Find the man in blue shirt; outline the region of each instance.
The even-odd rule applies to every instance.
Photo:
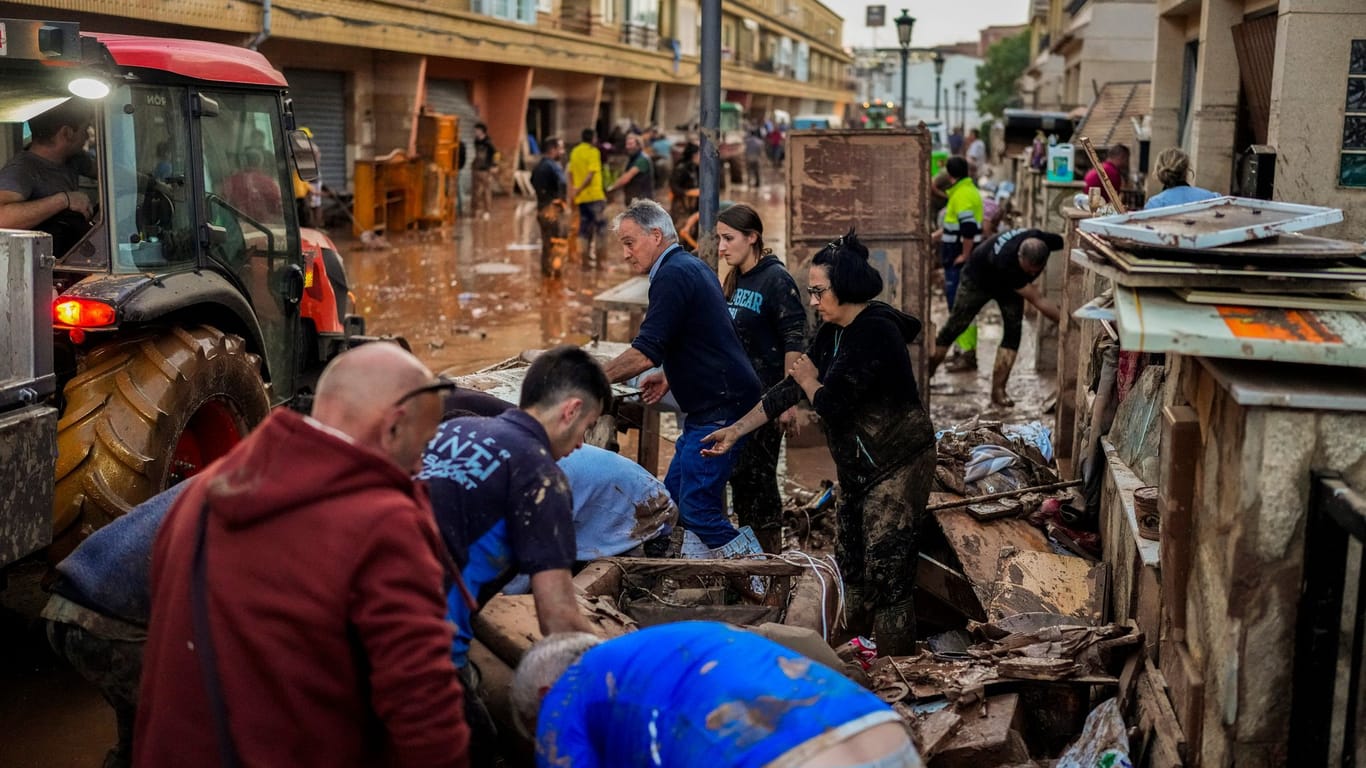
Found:
[[[522,730],[535,733],[538,766],[584,768],[599,766],[741,767],[818,765],[917,768],[922,764],[897,714],[885,703],[838,672],[756,634],[721,623],[683,622],[659,625],[606,641],[590,635],[569,634],[546,637],[531,648],[519,665],[512,688],[513,714]]]
[[[645,199],[631,204],[614,222],[627,264],[638,274],[650,275],[649,306],[639,331],[630,348],[604,367],[609,381],[623,381],[660,365],[664,375],[647,377],[642,383],[647,402],[657,402],[670,387],[686,418],[664,483],[680,509],[680,522],[712,550],[723,547],[740,535],[727,517],[724,490],[739,451],[709,458],[701,456],[701,438],[741,417],[761,394],[761,385],[736,332],[716,272],[678,245],[678,236],[671,217],[659,204]]]

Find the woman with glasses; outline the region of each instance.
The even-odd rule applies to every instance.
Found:
[[[736,204],[722,210],[717,217],[718,254],[731,268],[723,285],[733,322],[748,357],[765,390],[778,384],[801,354],[805,344],[806,317],[796,282],[772,251],[763,246],[763,224],[757,213],[748,205]],[[782,418],[763,424],[744,446],[730,479],[735,511],[741,525],[751,525],[764,552],[777,553],[782,549],[781,521],[782,504],[777,481],[777,464],[782,436],[780,421],[790,421],[789,411]]]
[[[914,612],[911,599],[917,556],[918,529],[923,519],[936,461],[933,427],[920,399],[907,347],[921,331],[921,321],[874,299],[884,287],[881,275],[869,262],[869,251],[851,232],[818,252],[808,272],[809,300],[823,321],[806,353],[789,366],[787,378],[768,390],[758,405],[738,421],[703,438],[705,455],[723,455],[743,436],[761,427],[805,397],[821,418],[836,465],[841,492],[836,553],[845,584],[850,630],[865,635],[870,626],[881,655],[904,655],[914,651]]]

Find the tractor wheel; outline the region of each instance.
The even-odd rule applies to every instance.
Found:
[[[62,556],[87,535],[149,497],[193,475],[231,449],[269,414],[269,404],[262,378],[259,357],[248,352],[243,339],[207,326],[171,328],[114,342],[96,348],[80,360],[77,374],[64,388],[65,406],[59,422],[52,555]]]

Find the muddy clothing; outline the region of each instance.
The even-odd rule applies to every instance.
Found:
[[[875,300],[844,328],[827,323],[820,328],[806,354],[816,367],[821,384],[812,403],[826,432],[841,488],[837,558],[846,583],[887,623],[894,614],[913,622],[909,604],[917,557],[916,532],[923,516],[934,466],[935,447],[932,423],[922,406],[906,346],[920,333],[921,321]],[[770,420],[798,402],[805,394],[790,376],[766,393],[762,403]]]
[[[935,343],[941,347],[947,347],[974,322],[976,316],[990,301],[996,301],[1002,317],[1003,333],[1000,348],[1018,350],[1021,341],[1024,309],[1024,298],[1015,292],[993,293],[981,288],[973,277],[964,274],[958,289],[957,298],[949,317],[937,332]]]
[[[875,300],[845,328],[827,322],[821,326],[806,353],[817,369],[822,384],[812,403],[827,433],[843,494],[865,494],[869,488],[934,444],[933,429],[921,403],[907,347],[922,328],[919,320]],[[763,396],[765,414],[772,420],[805,397],[802,390],[789,376]]]
[[[636,199],[653,199],[655,186],[653,162],[642,151],[638,151],[627,160],[627,169],[635,168],[637,172],[626,184],[624,188],[624,197],[627,204]]]
[[[122,768],[132,765],[134,731],[138,698],[138,689],[144,643],[140,641],[113,640],[96,635],[75,624],[57,621],[47,623],[46,632],[49,643],[58,656],[66,660],[84,678],[96,686],[115,712],[117,743],[105,757],[102,768]],[[64,600],[59,595],[54,600]]]
[[[1039,229],[1013,229],[999,234],[977,246],[964,267],[956,299],[949,318],[937,333],[936,346],[945,347],[970,326],[981,309],[990,301],[996,301],[1003,319],[1003,336],[1000,346],[1005,349],[1018,349],[1021,341],[1024,305],[1024,299],[1017,292],[1037,278],[1019,265],[1019,248],[1026,239],[1035,238],[1043,240],[1052,252],[1064,247],[1063,237]]]
[[[537,198],[537,219],[541,240],[541,270],[544,277],[554,276],[562,269],[567,257],[567,239],[570,216],[567,204],[567,178],[561,165],[552,159],[543,157],[532,172],[531,183]]]
[[[983,243],[975,247],[963,271],[965,276],[971,276],[978,287],[994,296],[1014,292],[1030,284],[1037,276],[1026,271],[1019,265],[1019,248],[1025,240],[1032,238],[1041,239],[1048,247],[1050,252],[1062,249],[1065,244],[1062,236],[1042,230],[1018,228],[999,233]]]
[[[680,622],[646,628],[591,648],[555,682],[542,701],[537,724],[537,765],[543,768],[565,765],[577,767],[666,765],[677,768],[797,766],[820,751],[883,723],[896,721],[897,715],[882,701],[832,669],[751,632],[715,622]]]
[[[134,762],[144,766],[217,764],[221,753],[200,656],[187,648],[203,649],[193,624],[194,564],[202,532],[209,623],[231,736],[243,764],[301,763],[341,766],[400,765],[462,765],[469,734],[462,717],[462,694],[449,653],[453,633],[444,618],[444,579],[439,540],[425,493],[399,466],[337,432],[287,410],[277,410],[227,455],[198,476],[168,513],[155,542],[151,572],[153,601],[138,714]]]
[[[487,136],[481,139],[476,139],[473,143],[474,154],[471,163],[472,170],[479,171],[491,170],[495,166],[497,152],[496,148]]]
[[[536,195],[538,209],[542,209],[556,200],[565,200],[567,195],[567,179],[563,167],[556,161],[547,157],[543,157],[532,171],[531,178],[531,183]]]
[[[806,316],[795,281],[776,257],[769,255],[762,258],[753,268],[737,277],[736,287],[729,301],[730,313],[747,355],[765,389],[775,385],[785,377],[785,353],[803,351],[805,344]],[[775,551],[781,547],[781,497],[778,489],[776,469],[782,435],[779,425],[771,421],[752,434],[740,455],[731,476],[734,509],[741,525],[752,526],[766,551]]]
[[[567,479],[553,459],[546,430],[528,413],[515,408],[493,418],[463,417],[443,422],[424,453],[419,479],[428,481],[438,529],[469,589],[481,608],[518,573],[533,575],[547,570],[571,569],[575,556],[571,492]],[[450,655],[458,667],[465,666],[470,642],[473,638],[472,615],[458,586],[448,592],[447,617],[457,628]]]

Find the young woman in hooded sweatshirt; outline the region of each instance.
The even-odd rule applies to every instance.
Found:
[[[922,405],[907,348],[920,331],[921,321],[875,299],[884,285],[880,273],[868,263],[869,253],[851,231],[817,253],[808,274],[809,299],[823,321],[807,351],[788,370],[788,376],[767,391],[758,405],[738,421],[703,438],[705,455],[722,455],[744,437],[806,397],[821,418],[840,481],[836,557],[843,574],[851,631],[865,633],[870,619],[873,635],[881,655],[904,655],[914,651],[914,614],[911,597],[917,558],[918,530],[923,521],[936,461],[933,427]]]
[[[806,317],[796,282],[776,256],[763,244],[763,224],[757,213],[748,205],[736,204],[721,211],[717,217],[718,254],[731,268],[723,286],[733,322],[748,357],[765,390],[778,384],[805,348]],[[735,511],[741,525],[751,525],[764,552],[775,553],[782,551],[781,522],[782,504],[777,481],[777,464],[783,430],[779,420],[773,420],[759,427],[743,448],[730,480]]]

